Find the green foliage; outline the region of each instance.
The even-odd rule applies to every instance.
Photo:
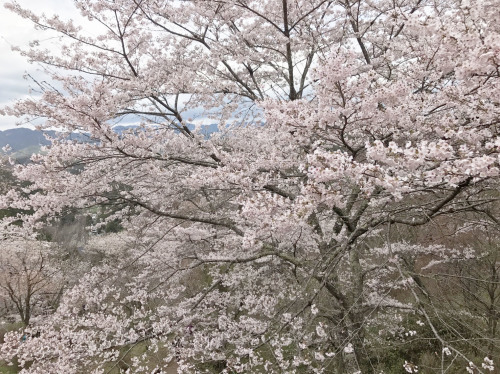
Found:
[[[121,224],[120,220],[116,219],[113,220],[108,222],[107,222],[105,226],[100,231],[99,229],[99,233],[117,233],[123,230],[123,226]]]

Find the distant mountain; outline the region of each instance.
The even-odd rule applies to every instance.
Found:
[[[203,124],[205,125],[198,126],[201,133],[202,134],[206,136],[210,136],[212,134],[219,131],[218,129],[218,125],[216,124]],[[127,130],[140,128],[137,126],[120,126],[122,125],[113,127],[113,129],[116,133],[121,134]],[[197,127],[196,125],[187,123],[187,128],[191,131],[195,130]],[[158,125],[152,125],[152,127],[158,127]]]
[[[12,152],[17,152],[29,147],[36,147],[38,148],[45,145],[49,145],[50,141],[46,139],[44,135],[41,131],[37,131],[25,128],[15,128],[2,131],[0,131],[0,148],[1,148],[9,144],[12,149]],[[52,136],[56,133],[53,131],[49,131],[46,133],[50,136]]]
[[[11,149],[7,154],[11,157],[18,160],[18,162],[24,163],[28,161],[32,154],[40,152],[42,146],[50,145],[52,143],[45,137],[56,137],[57,132],[52,130],[46,131],[33,130],[26,128],[16,128],[5,130],[0,132],[0,155],[4,153],[1,149],[8,144]],[[86,136],[82,134],[75,134],[71,134],[71,138],[82,140],[86,141]]]
[[[9,155],[17,159],[25,159],[30,158],[31,154],[39,152],[41,147],[44,146],[50,145],[50,141],[45,136],[53,137],[56,135],[56,131],[43,131],[33,130],[26,128],[16,128],[0,131],[0,154],[3,153],[1,149],[8,144],[12,149]],[[216,124],[211,124],[201,126],[201,132],[207,137],[219,130]],[[122,134],[125,131],[135,128],[137,126],[117,126],[113,128],[118,134]],[[82,141],[89,141],[85,134],[80,134],[74,133],[70,137]],[[194,130],[195,126],[190,124],[187,125],[190,130]]]

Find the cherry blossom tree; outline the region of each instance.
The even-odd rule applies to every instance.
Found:
[[[64,283],[60,269],[49,260],[50,252],[48,247],[36,241],[11,241],[3,240],[0,255],[0,297],[4,306],[3,314],[16,313],[24,326],[28,325],[32,316],[42,314],[46,308],[54,308],[62,294]]]
[[[125,362],[132,372],[163,371],[174,360],[183,372],[372,372],[384,368],[375,351],[403,325],[396,320],[412,313],[429,329],[431,338],[444,354],[451,353],[470,371],[491,370],[491,357],[476,359],[442,335],[433,317],[427,293],[412,264],[423,256],[455,257],[467,249],[448,247],[444,241],[424,237],[430,226],[448,225],[458,232],[462,227],[497,223],[498,153],[500,28],[496,1],[439,0],[303,1],[88,1],[74,1],[83,16],[104,28],[100,36],[86,36],[85,29],[56,17],[38,16],[10,2],[7,6],[42,29],[51,29],[63,37],[59,52],[46,50],[37,42],[21,53],[45,66],[56,84],[39,83],[43,96],[18,102],[5,112],[22,117],[46,119],[40,127],[84,132],[93,141],[81,142],[60,138],[30,165],[17,167],[17,177],[33,183],[23,193],[12,191],[1,200],[6,205],[35,212],[24,217],[24,229],[37,229],[45,220],[69,206],[83,210],[100,204],[113,210],[108,220],[119,219],[128,235],[126,256],[93,268],[65,297],[57,311],[36,327],[37,337],[21,344],[15,332],[6,336],[3,358],[17,356],[29,372],[78,372],[85,366],[97,373],[113,371]],[[189,126],[194,108],[220,127],[210,138]],[[113,125],[129,118],[141,124],[123,133],[113,132]],[[417,372],[418,362],[404,356],[398,370]],[[135,355],[138,346],[148,351]]]

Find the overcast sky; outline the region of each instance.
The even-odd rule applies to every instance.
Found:
[[[11,50],[11,46],[27,47],[30,41],[38,40],[44,48],[49,48],[55,33],[36,31],[31,23],[4,8],[3,4],[9,0],[0,0],[0,109],[30,95],[30,82],[22,77],[27,73],[34,77],[39,81],[43,81],[45,77],[39,66],[35,64],[30,64],[17,52]],[[87,21],[81,21],[79,14],[73,4],[73,0],[16,0],[20,5],[33,11],[38,14],[44,13],[48,15],[58,14],[63,19],[74,18],[78,23],[82,22],[87,33],[98,33],[98,30],[89,29],[96,26],[96,23],[91,23]],[[202,124],[209,124],[214,122],[204,115],[201,108],[195,108],[184,112],[185,118],[191,118],[193,123]],[[0,130],[13,128],[22,120],[12,117],[0,115]],[[132,124],[140,120],[137,118],[129,118],[121,124]],[[25,122],[22,126],[29,127]]]
[[[27,72],[34,76],[40,77],[41,73],[36,65],[30,65],[16,52],[11,51],[11,46],[26,46],[30,40],[39,39],[43,39],[44,36],[37,33],[32,24],[4,8],[5,0],[0,0],[0,107],[7,105],[21,98],[26,97],[29,93],[29,83],[23,79],[23,75]],[[18,0],[17,2],[23,6],[38,12],[44,12],[47,14],[52,14],[56,13],[62,16],[74,16],[77,14],[72,0]],[[0,116],[0,130],[15,127],[17,119],[12,117]]]

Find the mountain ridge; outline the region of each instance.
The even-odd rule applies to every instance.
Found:
[[[47,137],[51,138],[56,137],[58,131],[52,130],[35,130],[21,127],[4,130],[0,130],[0,155],[8,155],[15,159],[28,159],[32,154],[40,151],[42,146],[48,146],[52,143]],[[211,124],[209,125],[204,125],[202,132],[207,136],[217,131],[217,124]],[[121,133],[127,130],[138,128],[138,126],[117,126],[112,129],[120,134]],[[85,140],[85,134],[72,133],[70,137],[76,140]],[[2,151],[2,148],[8,145],[11,151],[7,152]],[[195,127],[194,125],[188,124],[188,128],[192,131]]]

